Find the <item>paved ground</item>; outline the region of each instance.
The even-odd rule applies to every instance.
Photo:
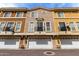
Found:
[[[77,50],[0,50],[0,56],[79,56],[79,49],[75,49]]]

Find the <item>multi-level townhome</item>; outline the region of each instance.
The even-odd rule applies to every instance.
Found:
[[[24,32],[25,25],[26,15],[27,11],[26,10],[28,9],[24,8],[20,9],[22,8],[0,8],[0,49],[7,49],[8,48],[13,49],[17,49],[22,47],[23,46],[24,48],[24,45],[20,44],[25,41],[23,40],[22,40],[24,36],[22,35]]]
[[[58,33],[57,38],[58,43],[58,47],[60,47],[62,49],[79,49],[79,8],[62,8],[58,9],[54,9],[54,29],[55,31],[53,32]]]
[[[34,8],[30,9],[24,8],[0,8],[0,49],[22,49],[20,48],[25,49],[79,49],[79,19],[78,21],[79,17],[78,17],[79,15],[79,8],[55,8],[51,9],[41,8]]]

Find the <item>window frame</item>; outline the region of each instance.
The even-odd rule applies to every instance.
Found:
[[[3,22],[5,23],[4,26],[1,26],[4,27],[6,26],[6,22],[5,21],[1,21],[0,24]],[[2,29],[2,31],[0,31],[0,32],[4,32],[3,31],[3,28],[0,28]]]
[[[59,31],[63,31],[61,32],[67,31],[66,26],[66,22],[60,22],[59,21],[58,26]],[[60,25],[60,23],[64,23],[65,25],[65,30],[61,30]]]
[[[79,22],[76,22],[76,27],[78,32],[79,31],[78,24]]]
[[[76,31],[75,24],[74,22],[69,22],[70,31],[75,31]],[[70,27],[70,23],[73,23],[74,27],[74,30],[72,30],[71,25]]]
[[[38,18],[38,11],[34,11],[30,12],[31,17],[34,18]],[[34,13],[33,15],[32,17],[32,13]]]
[[[24,13],[25,12],[20,12],[22,15],[18,17],[23,17]],[[17,17],[17,13],[16,11],[15,17]]]
[[[13,12],[8,12],[10,13],[8,17],[11,17],[12,13]],[[6,12],[4,12],[3,15],[4,18]]]
[[[57,16],[60,17],[60,18],[64,18],[65,16],[64,12],[57,12]],[[61,16],[59,16],[59,15],[60,15]],[[62,15],[63,15],[63,16],[62,17]]]
[[[20,22],[15,22],[15,29],[14,30],[16,33],[21,31],[22,26],[22,22],[18,21]],[[16,31],[16,24],[19,23],[20,23],[20,29]]]
[[[28,32],[29,32],[31,33],[35,31],[35,25],[34,21],[29,21]],[[31,27],[31,22],[33,22],[32,27],[33,25],[33,31]],[[31,28],[32,31],[30,31]]]
[[[45,31],[47,32],[51,32],[52,31],[51,22],[52,21],[46,21],[45,24]],[[47,27],[46,23],[49,22],[50,26],[51,27],[47,26],[50,28],[50,31],[47,30]]]
[[[7,21],[6,25],[7,27],[8,23],[12,22],[13,24],[14,22],[13,27],[15,27],[15,21]],[[7,31],[10,32],[12,31]]]

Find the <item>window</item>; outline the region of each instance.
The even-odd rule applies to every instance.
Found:
[[[23,17],[23,12],[16,12],[16,17]]]
[[[58,12],[58,17],[64,17],[64,12]]]
[[[34,11],[31,12],[31,17],[39,18],[38,17],[38,13]]]
[[[79,22],[75,23],[77,24],[77,27],[79,31]]]
[[[29,24],[29,28],[28,31],[30,32],[34,32],[34,22],[30,22]]]
[[[6,27],[6,31],[10,31],[13,32],[14,30],[14,22],[8,22]]]
[[[49,32],[50,32],[51,28],[50,22],[46,22],[46,31]]]
[[[4,12],[3,18],[4,17],[10,17],[11,16],[11,12]]]
[[[70,30],[73,31],[75,30],[75,26],[73,22],[70,22],[70,26],[69,24],[70,28]]]
[[[31,16],[34,17],[35,13],[36,12],[32,12]]]
[[[0,22],[0,32],[2,32],[4,30],[5,22]]]
[[[65,22],[59,22],[59,27],[60,31],[66,31],[66,27]]]
[[[16,22],[15,28],[15,32],[20,32],[21,28],[21,23],[20,22]]]
[[[41,21],[37,21],[37,31],[43,31],[43,22]]]

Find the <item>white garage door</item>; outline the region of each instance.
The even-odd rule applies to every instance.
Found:
[[[19,40],[17,39],[0,39],[0,49],[7,49],[7,48],[11,49],[15,49],[19,48]]]
[[[61,42],[61,48],[64,49],[79,49],[79,39],[62,39]]]
[[[52,39],[29,39],[29,48],[36,49],[51,49],[53,47],[52,43],[54,43],[50,40]]]

